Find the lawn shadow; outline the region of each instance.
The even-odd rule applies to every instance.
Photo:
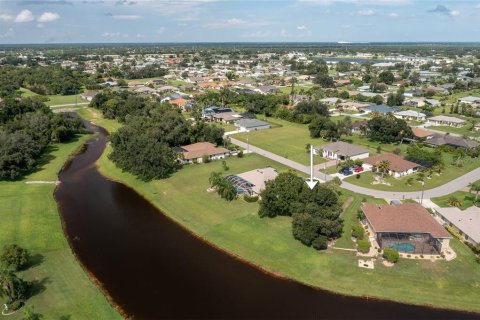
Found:
[[[63,315],[59,317],[59,320],[69,320],[71,319],[71,315]]]
[[[38,254],[31,255],[29,258],[28,262],[25,267],[25,269],[36,267],[40,265],[44,261],[45,257],[41,254],[37,253]]]
[[[30,282],[29,297],[30,298],[42,293],[46,290],[46,285],[50,283],[51,283],[51,281],[49,277],[46,277],[41,280],[34,280]]]

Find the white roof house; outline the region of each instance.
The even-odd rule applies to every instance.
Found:
[[[480,104],[480,97],[472,96],[468,96],[460,98],[457,100],[461,103],[476,104]]]
[[[457,126],[462,126],[465,124],[465,120],[464,120],[454,117],[442,115],[438,115],[440,116],[436,116],[429,118],[428,117],[428,122],[434,125],[445,125],[454,126],[459,127]]]
[[[426,118],[426,114],[419,112],[411,110],[408,110],[404,111],[399,111],[394,113],[394,116],[398,118],[405,119],[412,119],[423,120]]]
[[[467,241],[477,244],[480,243],[480,207],[472,206],[463,211],[458,208],[454,207],[436,208],[435,210],[442,220],[449,224],[453,226],[460,231]]]

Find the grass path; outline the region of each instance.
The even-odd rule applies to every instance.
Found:
[[[13,182],[0,182],[0,246],[7,244],[15,243],[30,250],[35,259],[34,266],[23,272],[22,276],[29,281],[34,281],[37,293],[27,301],[27,305],[34,305],[35,311],[42,314],[45,319],[58,319],[62,317],[66,319],[120,319],[118,313],[112,308],[103,295],[90,280],[73,255],[64,235],[57,206],[53,196],[55,184],[26,184],[25,181],[56,181],[58,172],[71,154],[81,146],[90,136],[84,135],[67,144],[61,144],[53,145],[45,156],[39,169],[22,180]],[[8,319],[20,319],[23,312],[19,312]]]

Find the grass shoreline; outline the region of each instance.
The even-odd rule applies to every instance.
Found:
[[[460,256],[455,262],[434,262],[402,259],[395,268],[389,269],[377,264],[375,271],[360,270],[356,265],[356,257],[350,252],[317,252],[300,244],[291,237],[289,218],[283,217],[267,220],[257,218],[258,204],[246,204],[241,201],[230,203],[223,202],[215,195],[205,194],[209,171],[222,169],[218,162],[187,167],[176,173],[173,178],[145,183],[116,167],[108,158],[109,146],[97,162],[97,168],[102,175],[110,179],[121,183],[131,188],[157,208],[166,216],[196,237],[231,256],[272,275],[298,282],[313,288],[344,296],[352,296],[385,301],[392,301],[408,305],[417,305],[439,309],[478,313],[480,308],[476,303],[480,295],[472,287],[478,285],[478,268],[465,245],[455,240],[452,245]],[[233,172],[273,162],[257,155],[243,158],[227,160]],[[182,194],[189,194],[193,199],[182,202]],[[197,181],[195,186],[187,185],[185,181]],[[466,270],[473,275],[464,279],[463,275]],[[97,118],[95,122],[101,127],[104,120]],[[116,128],[106,127],[111,133]],[[327,280],[332,278],[341,279],[341,281]],[[262,238],[263,234],[267,234],[269,239]],[[352,206],[350,212],[357,212]],[[281,242],[271,244],[271,240]],[[402,280],[409,283],[402,285]],[[265,248],[271,251],[265,252]]]
[[[118,312],[109,302],[90,275],[77,258],[65,234],[63,222],[54,194],[56,190],[56,186],[52,184],[24,184],[29,180],[57,180],[61,171],[93,136],[89,134],[83,134],[68,143],[52,145],[45,157],[37,169],[22,179],[11,182],[0,182],[0,205],[2,209],[0,213],[1,225],[0,244],[16,243],[29,250],[38,262],[34,262],[28,269],[20,272],[21,277],[28,281],[33,281],[36,287],[34,295],[26,301],[26,306],[34,306],[36,311],[48,319],[63,318],[81,319],[98,317],[113,319],[121,318]],[[24,307],[9,318],[13,319],[22,319]]]

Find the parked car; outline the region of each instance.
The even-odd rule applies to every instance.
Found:
[[[351,175],[353,174],[352,170],[349,168],[344,168],[342,169],[338,172],[346,176]]]
[[[356,173],[364,171],[363,167],[361,166],[357,166],[354,168],[354,172],[358,172]]]

